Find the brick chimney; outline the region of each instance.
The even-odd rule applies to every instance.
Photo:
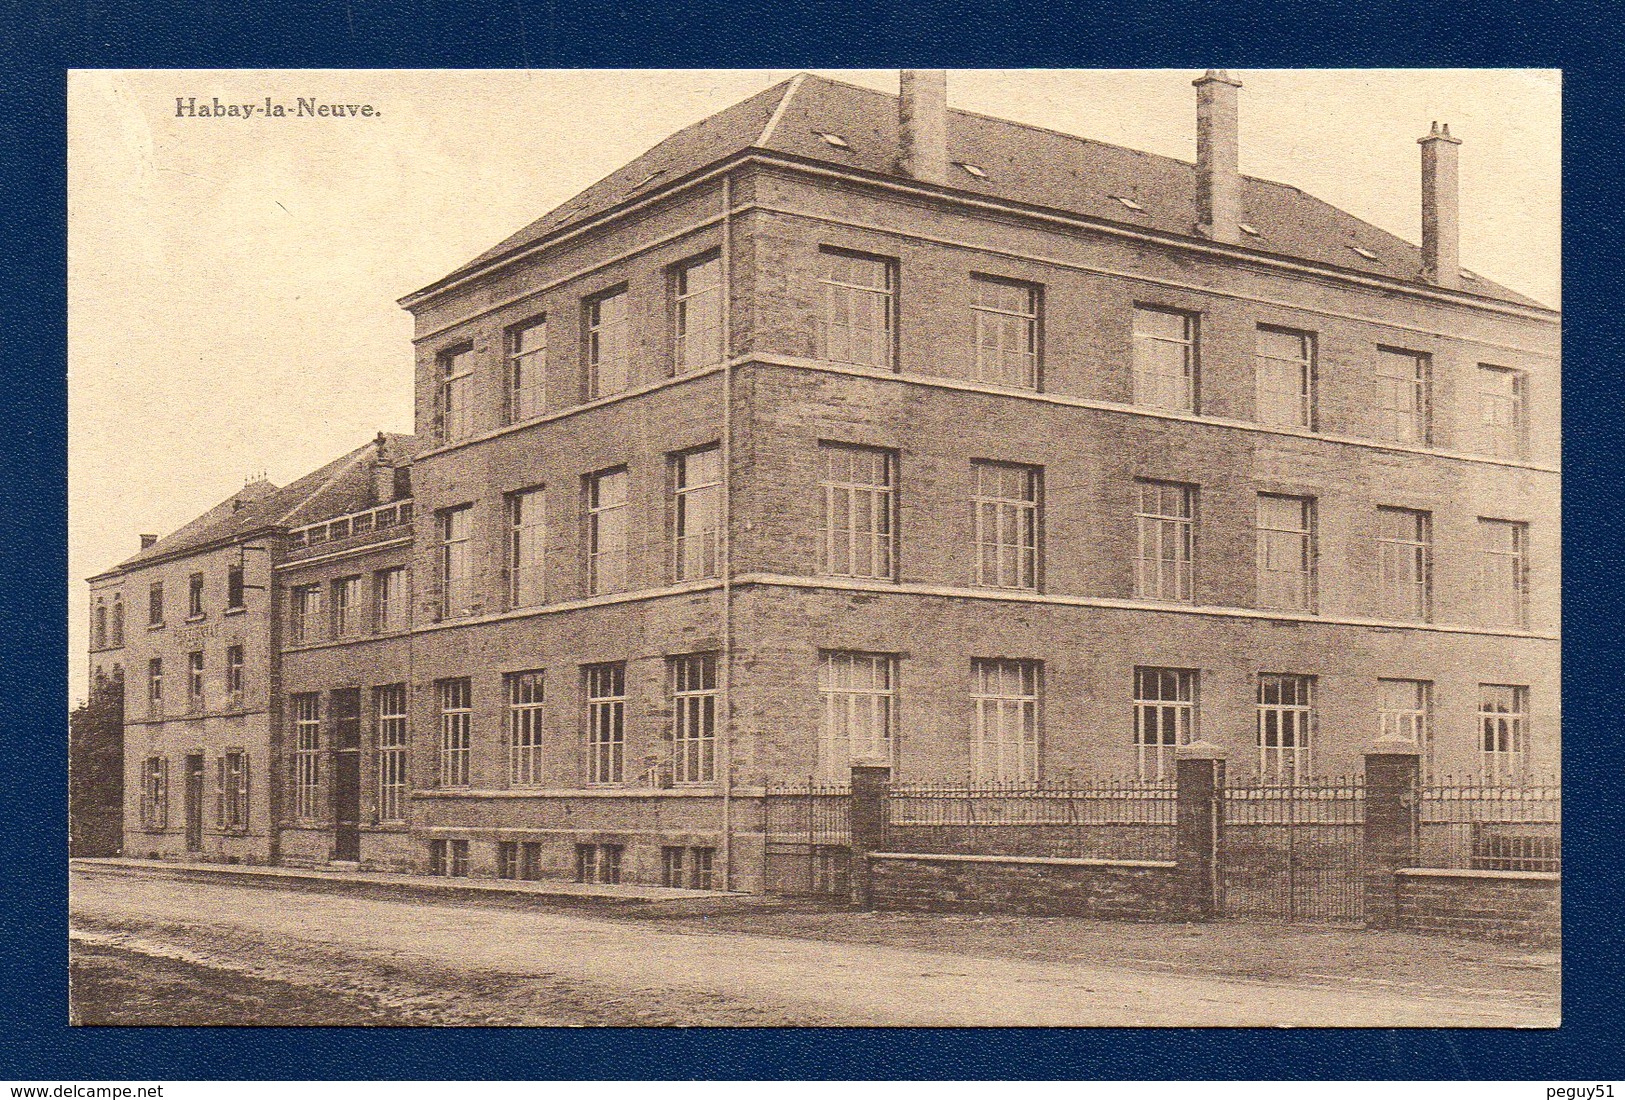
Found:
[[[140,541],[141,549],[144,550],[153,546],[158,540],[159,536],[155,534],[140,534]]]
[[[387,438],[381,430],[374,440],[375,452],[372,479],[375,502],[380,505],[392,502],[395,498],[395,477],[394,468],[387,462]]]
[[[898,167],[904,173],[924,182],[945,184],[947,180],[946,70],[900,70]]]
[[[1421,148],[1422,204],[1422,279],[1442,287],[1458,290],[1461,286],[1459,246],[1459,147],[1461,142],[1450,134],[1448,125],[1434,121],[1428,136],[1418,139]]]
[[[1197,194],[1198,230],[1212,240],[1234,244],[1240,241],[1239,224],[1242,220],[1241,181],[1239,170],[1239,126],[1238,93],[1242,85],[1223,70],[1210,70],[1193,84],[1197,91]]]

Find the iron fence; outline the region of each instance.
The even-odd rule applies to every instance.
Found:
[[[1223,831],[1219,860],[1224,913],[1228,915],[1294,920],[1357,921],[1364,917],[1364,855],[1365,787],[1363,776],[1318,778],[1288,785],[1264,784],[1226,787],[1223,792]]]
[[[764,872],[768,892],[779,894],[845,897],[850,889],[850,785],[809,779],[804,782],[767,787],[762,800],[762,830],[764,842]]]
[[[1561,872],[1561,788],[1555,779],[1501,783],[1475,778],[1458,780],[1447,777],[1420,788],[1417,858],[1418,866],[1495,871]]]

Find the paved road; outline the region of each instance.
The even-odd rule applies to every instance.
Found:
[[[379,973],[433,984],[436,975],[477,976],[490,997],[541,983],[552,991],[575,990],[579,1004],[607,998],[665,1007],[658,1017],[669,1022],[766,1022],[896,1026],[1556,1026],[1556,1010],[1505,997],[1476,999],[1303,983],[1268,982],[1080,964],[981,957],[897,947],[744,934],[662,930],[656,923],[566,913],[284,891],[75,872],[71,882],[71,911],[90,940],[293,980],[377,989]],[[523,1023],[561,1023],[558,1009],[536,1011],[534,998],[504,1018]]]

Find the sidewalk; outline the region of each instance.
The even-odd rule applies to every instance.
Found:
[[[588,884],[556,879],[518,880],[431,876],[336,869],[179,862],[122,858],[76,858],[69,861],[72,870],[93,875],[128,876],[388,898],[417,898],[427,901],[477,901],[485,904],[607,907],[673,915],[701,915],[731,910],[773,907],[779,899],[722,891],[710,891],[628,884]]]

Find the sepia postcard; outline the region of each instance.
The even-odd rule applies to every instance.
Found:
[[[1560,74],[1553,70],[83,70],[68,73],[71,1020],[77,1025],[1553,1027],[1560,1023]]]

